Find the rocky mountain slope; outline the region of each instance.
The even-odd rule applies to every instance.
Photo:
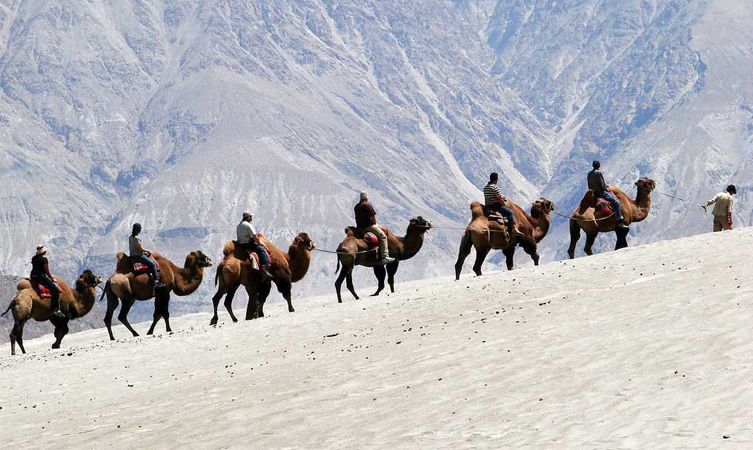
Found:
[[[333,249],[340,241],[359,191],[370,191],[381,222],[402,233],[411,216],[423,215],[439,226],[461,227],[489,172],[500,171],[505,193],[523,205],[545,195],[565,214],[580,199],[591,158],[602,158],[607,176],[627,189],[638,176],[654,177],[661,191],[699,202],[733,181],[739,185],[737,224],[750,222],[749,175],[753,134],[753,107],[750,103],[753,5],[743,0],[627,0],[613,3],[594,0],[419,0],[415,1],[337,0],[243,2],[232,0],[0,1],[0,210],[0,273],[24,274],[35,244],[46,243],[55,272],[72,279],[85,266],[107,276],[134,220],[145,224],[144,243],[179,261],[197,247],[217,259],[242,210],[255,210],[259,228],[284,249],[298,231],[307,231],[321,248]],[[651,219],[633,228],[633,244],[698,233],[710,226],[695,206],[655,194]],[[432,230],[418,259],[401,267],[401,279],[450,273],[461,230]],[[334,257],[317,254],[309,276],[295,290],[297,297],[332,289]],[[544,241],[545,258],[561,258],[566,246],[565,220],[556,216],[553,234]],[[189,303],[206,307],[210,283]],[[358,283],[371,279],[368,271],[360,270]]]

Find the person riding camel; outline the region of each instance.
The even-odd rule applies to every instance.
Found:
[[[380,263],[383,265],[391,263],[396,260],[389,256],[389,251],[387,238],[386,234],[377,223],[376,218],[376,212],[372,206],[368,201],[368,195],[364,192],[360,192],[359,203],[354,208],[356,223],[357,228],[365,232],[370,232],[377,236],[379,241]]]
[[[514,236],[521,236],[524,234],[519,231],[515,225],[514,212],[505,206],[506,199],[503,197],[497,184],[499,178],[498,173],[494,172],[490,174],[490,180],[486,185],[483,190],[485,201],[485,208],[488,214],[495,212],[504,217],[507,223],[508,232]]]
[[[151,252],[142,247],[141,240],[138,236],[142,230],[142,226],[138,223],[134,223],[132,227],[132,233],[129,239],[129,255],[132,263],[139,262],[147,266],[153,277],[155,289],[164,288],[165,284],[161,281],[158,269],[156,263],[151,256]]]
[[[42,244],[36,247],[36,255],[31,259],[32,267],[30,278],[32,282],[45,287],[49,290],[51,296],[50,298],[52,311],[52,316],[62,319],[66,317],[61,310],[59,300],[60,292],[49,270],[48,260],[46,257],[47,250]]]
[[[258,256],[259,260],[260,270],[264,275],[265,280],[273,277],[268,273],[270,265],[270,261],[267,251],[260,243],[256,235],[257,233],[252,223],[253,219],[253,214],[249,212],[243,212],[241,221],[237,226],[236,230],[238,246],[249,252],[249,259],[251,256],[251,252],[255,252]]]
[[[628,228],[627,224],[625,224],[620,203],[607,186],[600,170],[600,161],[592,161],[593,170],[589,172],[587,176],[588,188],[593,191],[595,199],[602,198],[606,200],[613,205],[617,219],[616,227],[620,228]]]
[[[714,204],[713,214],[714,218],[713,223],[713,231],[716,232],[732,229],[733,203],[733,197],[736,193],[736,187],[733,185],[728,185],[725,192],[719,193],[703,205],[701,207],[706,213],[707,207]]]

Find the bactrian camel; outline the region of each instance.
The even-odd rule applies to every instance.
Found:
[[[26,354],[23,342],[23,333],[24,325],[30,318],[40,322],[49,321],[55,326],[54,335],[56,339],[52,346],[53,350],[59,348],[63,338],[69,331],[68,324],[69,320],[76,319],[84,316],[90,312],[95,302],[95,288],[102,280],[87,268],[78,278],[75,283],[75,289],[72,289],[57,276],[55,280],[61,289],[59,300],[65,318],[57,318],[52,315],[50,297],[41,298],[32,287],[31,282],[27,279],[21,280],[17,286],[17,291],[3,315],[11,311],[14,318],[14,325],[10,335],[11,355],[15,355],[15,345],[17,341],[22,353]]]
[[[472,202],[470,206],[472,218],[462,237],[457,261],[455,265],[456,281],[462,270],[464,261],[474,246],[476,251],[476,258],[473,268],[474,273],[480,277],[482,265],[486,257],[491,250],[502,250],[506,258],[506,265],[509,271],[513,268],[515,248],[519,245],[530,255],[535,265],[539,264],[540,255],[537,250],[537,245],[547,234],[550,224],[549,214],[555,210],[554,202],[541,198],[533,203],[530,215],[512,201],[507,200],[505,205],[513,211],[516,226],[523,236],[511,237],[497,220],[491,220],[484,216],[483,207],[479,202]]]
[[[616,228],[617,215],[611,213],[605,214],[595,212],[596,201],[592,191],[588,189],[580,204],[571,215],[569,226],[571,239],[568,254],[570,259],[574,259],[576,243],[580,239],[581,229],[586,232],[586,242],[584,250],[587,255],[592,255],[592,247],[599,232],[610,232],[614,231],[617,237],[615,250],[628,247],[627,238],[630,228]],[[620,202],[625,224],[629,225],[646,219],[649,215],[651,203],[650,195],[656,186],[655,181],[648,178],[641,178],[634,183],[637,188],[637,194],[635,200],[630,199],[624,192],[615,186],[609,186],[610,191]]]
[[[338,258],[336,274],[342,264],[342,269],[335,283],[338,302],[342,304],[341,293],[341,285],[346,279],[346,286],[356,300],[359,298],[355,291],[352,279],[352,271],[356,265],[373,267],[379,286],[373,296],[377,296],[385,287],[384,279],[386,273],[390,289],[394,294],[394,276],[397,271],[400,262],[414,257],[420,250],[423,244],[425,232],[432,228],[432,224],[420,216],[410,220],[405,237],[397,237],[384,227],[388,240],[389,255],[396,260],[386,266],[379,264],[378,251],[372,251],[364,240],[355,236],[351,227],[345,229],[346,237],[337,248]]]
[[[139,336],[128,321],[127,316],[135,301],[149,300],[155,297],[154,282],[151,276],[147,273],[133,274],[130,258],[121,252],[117,256],[117,262],[116,271],[107,281],[103,295],[107,296],[107,309],[104,320],[111,340],[114,340],[111,324],[114,311],[118,306],[119,302],[123,302],[118,318],[134,336]],[[196,291],[203,279],[204,269],[212,265],[211,259],[200,251],[194,251],[187,255],[183,268],[178,267],[168,259],[155,252],[150,253],[160,266],[160,279],[165,284],[164,288],[158,290],[153,317],[153,322],[147,334],[151,335],[160,318],[164,318],[167,332],[171,331],[169,320],[169,296],[171,291],[179,296],[186,296]]]
[[[228,241],[223,248],[224,260],[218,264],[214,283],[219,287],[213,299],[214,314],[209,325],[216,325],[218,318],[218,308],[220,300],[225,296],[224,305],[234,323],[238,321],[232,310],[232,302],[237,289],[243,284],[248,294],[248,302],[246,310],[246,320],[264,316],[263,306],[271,290],[271,282],[264,282],[259,271],[253,268],[245,250],[236,247],[234,241]],[[273,277],[272,281],[287,302],[289,312],[295,311],[292,305],[292,284],[297,282],[304,278],[308,271],[311,259],[311,251],[316,247],[306,233],[299,233],[289,247],[288,253],[284,253],[261,234],[256,235],[269,251],[271,260],[270,273]]]

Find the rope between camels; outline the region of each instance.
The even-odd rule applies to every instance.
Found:
[[[551,213],[561,217],[574,220],[581,222],[596,222],[608,219],[615,215],[615,213],[613,212],[607,216],[603,217],[604,218],[584,219],[580,219],[569,216],[564,215],[556,212]]]
[[[671,198],[689,203],[700,206],[704,206],[705,205],[695,203],[687,199],[686,199],[669,194],[664,193],[660,191],[655,191],[660,194]]]
[[[314,248],[313,251],[317,251],[326,253],[335,254],[350,254],[347,252],[341,252],[335,251],[316,248]],[[373,252],[377,252],[378,248],[368,250],[355,252],[357,253],[355,254],[363,254]]]

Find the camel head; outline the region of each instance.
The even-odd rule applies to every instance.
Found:
[[[307,233],[302,232],[297,235],[293,242],[293,244],[298,246],[306,250],[311,251],[315,249],[315,245],[309,237]]]
[[[95,287],[101,283],[101,278],[93,273],[90,269],[85,269],[76,281],[76,291],[82,292],[87,289]]]
[[[211,258],[201,252],[202,251],[196,250],[198,251],[191,252],[188,256],[186,260],[186,267],[194,263],[199,267],[204,268],[212,266],[212,262]]]
[[[654,180],[644,177],[636,181],[635,184],[639,190],[648,190],[649,192],[655,189],[656,185],[656,183]]]
[[[542,197],[535,201],[532,206],[531,211],[531,216],[535,217],[541,214],[546,215],[554,211],[555,211],[555,207],[554,203]]]
[[[421,216],[416,217],[410,220],[408,229],[416,229],[421,232],[425,232],[432,228],[432,224]]]

